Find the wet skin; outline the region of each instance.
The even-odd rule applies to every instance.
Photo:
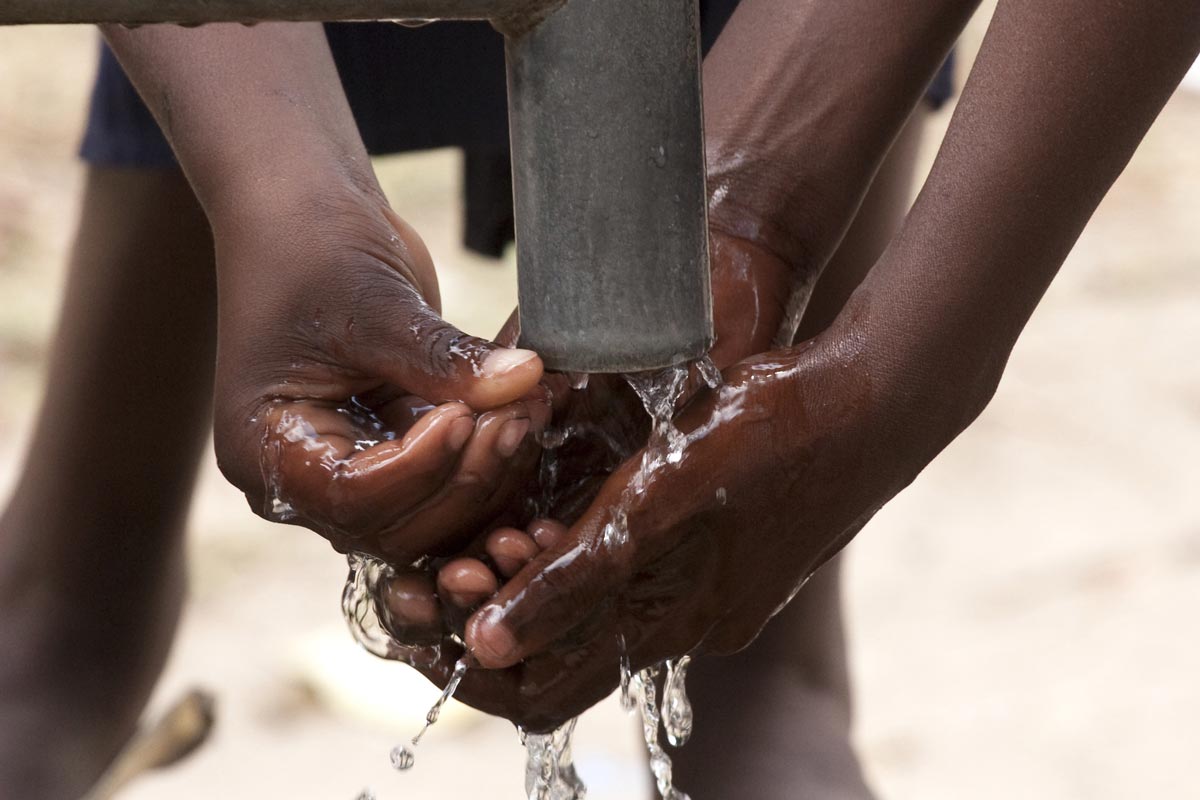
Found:
[[[261,25],[253,29],[221,24],[190,31],[164,25],[132,31],[113,26],[105,34],[169,138],[212,225],[216,248],[219,326],[214,425],[219,466],[261,515],[314,528],[340,550],[360,550],[399,563],[460,548],[488,523],[536,462],[535,437],[549,416],[546,394],[537,386],[543,370],[537,355],[466,335],[443,321],[433,262],[418,235],[389,209],[357,132],[320,25]],[[224,87],[219,103],[205,87],[210,78]]]
[[[402,601],[387,606],[393,631],[403,643],[428,643],[453,630],[461,635],[468,612],[496,591],[498,579],[513,577],[531,558],[558,540],[556,535],[594,503],[603,483],[631,459],[637,460],[650,435],[649,419],[640,400],[622,376],[592,375],[584,389],[572,389],[566,375],[547,375],[543,382],[553,399],[554,412],[550,430],[571,429],[571,435],[556,452],[557,471],[552,503],[542,512],[553,514],[556,520],[531,519],[533,510],[544,504],[544,474],[529,472],[524,495],[517,496],[503,515],[506,525],[486,533],[454,561],[440,569],[436,583],[445,601],[441,620],[428,613],[434,599],[415,591],[419,585],[433,590],[433,582],[405,574],[398,578],[406,587]],[[767,349],[780,332],[795,276],[786,265],[759,247],[718,232],[711,239],[715,344],[709,356],[718,367],[731,365],[744,356]],[[697,371],[693,371],[684,390],[684,401],[704,385]],[[516,338],[515,322],[511,322],[496,339],[502,342]]]
[[[481,663],[501,670],[470,673],[463,692],[484,707],[544,728],[586,706],[615,683],[615,633],[631,627],[636,664],[692,649],[723,651],[746,643],[797,585],[917,472],[986,405],[1017,336],[1077,235],[1200,47],[1200,25],[1188,3],[1160,0],[1133,11],[1119,2],[1064,2],[1051,9],[1022,0],[1003,0],[930,182],[905,226],[833,328],[811,343],[732,366],[721,391],[699,393],[679,418],[691,445],[681,464],[660,469],[630,509],[630,541],[620,547],[597,547],[612,502],[625,496],[638,459],[621,465],[564,539],[523,568],[466,626],[467,637]],[[974,3],[896,3],[894,19],[867,4],[785,4],[749,0],[734,20],[744,39],[726,52],[760,58],[753,68],[724,70],[708,105],[722,110],[713,165],[730,210],[723,229],[816,272],[834,248],[892,139]],[[318,227],[324,220],[305,215],[330,193],[305,194],[302,173],[281,197],[276,183],[250,182],[243,191],[220,191],[240,173],[236,149],[195,143],[191,128],[217,138],[239,127],[206,124],[205,92],[178,92],[183,59],[166,60],[166,70],[138,69],[150,97],[176,92],[157,110],[215,227],[221,278],[223,338],[218,399],[218,438],[230,476],[251,493],[265,490],[256,449],[297,429],[270,415],[277,399],[308,412],[375,390],[381,410],[411,394],[437,401],[470,396],[469,384],[443,396],[433,375],[471,379],[467,372],[419,367],[392,374],[385,355],[404,363],[398,343],[419,347],[429,330],[409,341],[385,309],[372,310],[370,292],[396,278],[345,255],[356,237],[382,247],[378,210],[347,214],[351,237],[329,228],[294,252],[287,236],[258,249],[252,209],[289,206],[299,186],[298,220]],[[389,496],[366,463],[365,515],[332,487],[360,477],[356,469],[311,488],[301,477],[284,487],[304,519],[343,546],[363,542],[395,560],[436,545],[390,527]],[[288,394],[290,362],[262,356],[247,329],[285,343],[315,321],[330,296],[347,331],[359,303],[391,341],[383,352],[359,345],[346,356],[322,333],[297,337],[309,350],[300,393]],[[353,165],[362,152],[340,131],[321,123],[295,129],[314,155],[312,164],[333,164],[365,198],[378,191]],[[316,450],[278,445],[282,456],[307,469],[313,452],[347,460],[351,429],[327,422]],[[407,298],[399,284],[433,302],[409,260],[371,251],[368,258],[400,275],[388,295]],[[423,459],[406,459],[403,445],[381,444],[392,480],[433,475]],[[317,270],[328,237],[347,246],[325,263],[350,264],[351,291]],[[858,48],[815,47],[795,30],[851,31]],[[537,369],[528,365],[493,401],[527,403]],[[278,111],[345,121],[334,97]],[[845,75],[830,94],[805,92],[813,76]],[[268,298],[266,324],[249,321],[252,296]],[[285,100],[295,69],[265,81]],[[733,531],[736,512],[763,523],[739,538]],[[450,424],[435,421],[431,441],[448,450]],[[312,290],[290,289],[280,275],[312,280]],[[255,266],[277,264],[280,250],[289,268],[256,273]],[[270,97],[234,97],[235,110]],[[841,70],[836,54],[861,55],[872,50]],[[408,299],[399,308],[420,318],[422,307]],[[136,65],[151,49],[124,53]],[[254,60],[225,59],[235,72]],[[1067,54],[1059,45],[1068,34],[1076,44]],[[250,155],[271,162],[270,147]],[[778,508],[798,508],[799,522]],[[669,611],[685,623],[664,624]]]
[[[628,545],[603,547],[601,533],[634,468],[622,467],[558,547],[539,556],[468,622],[466,639],[482,665],[515,671],[481,676],[462,695],[544,726],[562,720],[615,685],[615,634],[633,628],[638,664],[694,649],[719,651],[746,643],[797,584],[836,549],[979,413],[994,390],[1015,340],[1084,225],[1200,47],[1200,24],[1186,3],[1159,1],[1134,13],[1120,3],[1045,6],[1013,0],[1001,3],[932,175],[907,222],[832,328],[802,349],[773,354],[727,371],[727,388],[698,396],[679,418],[693,448],[678,467],[663,467],[631,510]],[[777,236],[769,223],[744,228],[764,232],[776,253],[821,254],[798,228]],[[719,506],[693,488],[715,484],[726,487],[727,505]],[[1058,43],[1069,30],[1081,34],[1068,57]],[[761,524],[746,529],[727,508]],[[745,409],[762,410],[760,420],[741,421]],[[1086,7],[1088,30],[1078,32],[1076,22]],[[772,130],[772,145],[794,140]],[[688,554],[721,556],[717,563]]]

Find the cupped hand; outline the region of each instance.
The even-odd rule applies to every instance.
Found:
[[[442,566],[437,580],[407,575],[397,577],[403,591],[388,594],[394,601],[383,612],[396,639],[406,644],[427,642],[447,629],[461,631],[468,614],[497,590],[499,581],[513,576],[546,543],[545,526],[536,518],[549,516],[567,523],[575,522],[594,500],[602,485],[623,463],[646,445],[650,434],[649,418],[640,400],[622,375],[591,375],[583,387],[569,376],[549,372],[542,381],[552,399],[553,412],[539,474],[514,500],[509,509],[481,531],[475,543],[452,562]],[[712,238],[712,272],[716,342],[710,356],[717,367],[727,366],[748,355],[768,349],[782,326],[793,281],[787,267],[770,253],[741,240],[715,232]],[[499,343],[516,343],[520,331],[516,314],[496,338]],[[694,369],[680,401],[681,405],[705,383]],[[441,615],[430,613],[440,605]]]
[[[582,518],[553,546],[536,556],[473,615],[466,627],[466,642],[481,665],[499,671],[477,689],[508,693],[486,698],[466,684],[461,697],[545,728],[577,714],[616,687],[622,641],[634,668],[692,652],[729,653],[745,647],[816,569],[845,545],[882,505],[909,483],[947,440],[933,440],[912,409],[894,398],[900,395],[851,318],[804,345],[751,358],[726,370],[721,388],[701,392],[676,419],[687,445],[678,464],[655,458],[656,469],[644,476],[639,455],[629,460],[610,478]]]
[[[441,318],[437,283],[431,257],[421,241],[376,192],[343,185],[318,198],[295,198],[293,208],[266,210],[215,222],[220,296],[220,325],[215,444],[221,469],[264,517],[308,526],[327,537],[339,551],[364,551],[396,564],[460,549],[521,490],[536,468],[538,447],[534,439],[549,419],[548,394],[539,386],[542,364],[533,352],[506,348],[462,333]]]

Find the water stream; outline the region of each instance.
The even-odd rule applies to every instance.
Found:
[[[638,712],[650,766],[661,800],[689,800],[688,796],[673,786],[672,761],[659,742],[660,728],[673,747],[686,744],[693,728],[693,710],[685,688],[690,657],[686,656],[633,672],[623,636],[620,645],[620,697],[624,710]],[[690,365],[708,388],[720,386],[720,373],[708,357],[661,371],[624,375],[651,418],[651,432],[638,473],[604,531],[603,541],[606,546],[623,547],[629,537],[627,511],[634,496],[642,494],[657,471],[682,460],[687,439],[673,424],[675,410],[687,386]],[[407,647],[393,639],[380,622],[376,599],[380,585],[395,574],[391,567],[371,557],[353,552],[348,558],[350,570],[342,600],[343,613],[356,640],[373,655],[413,663],[420,649]],[[574,768],[571,745],[577,723],[577,717],[549,734],[534,734],[518,729],[527,753],[525,786],[528,800],[584,800],[587,790]],[[557,451],[574,433],[568,427],[542,435],[543,455],[539,476],[543,493],[537,504],[538,514],[548,513],[559,490]],[[398,745],[389,754],[396,770],[409,770],[415,763],[415,749],[457,689],[469,666],[460,658],[443,693],[426,716],[425,726],[405,745]],[[572,388],[583,390],[588,384],[587,375],[571,375]],[[659,675],[665,675],[660,703],[657,686]],[[362,427],[371,430],[373,420],[366,418]],[[359,800],[375,797],[367,790]],[[431,658],[425,647],[424,658]]]

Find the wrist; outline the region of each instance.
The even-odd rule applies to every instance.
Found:
[[[929,318],[918,312],[895,293],[881,294],[867,288],[857,291],[833,325],[821,338],[831,337],[839,349],[855,353],[855,369],[868,381],[870,402],[876,407],[879,434],[894,452],[912,454],[918,471],[976,420],[993,397],[1012,346],[1000,340],[966,333],[953,317]]]

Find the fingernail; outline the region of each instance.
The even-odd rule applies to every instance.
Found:
[[[499,377],[522,365],[527,364],[537,357],[536,353],[529,350],[520,349],[498,348],[486,357],[481,366],[482,377]]]
[[[495,446],[497,453],[503,458],[509,458],[513,456],[523,441],[530,428],[530,420],[526,418],[520,418],[506,421],[500,430]]]
[[[473,419],[469,416],[464,416],[454,421],[451,426],[446,439],[448,451],[455,454],[461,451],[474,431],[475,424]]]
[[[471,652],[485,667],[502,668],[510,665],[517,650],[517,641],[508,628],[496,619],[500,614],[499,607],[493,606],[477,612],[470,625]]]

